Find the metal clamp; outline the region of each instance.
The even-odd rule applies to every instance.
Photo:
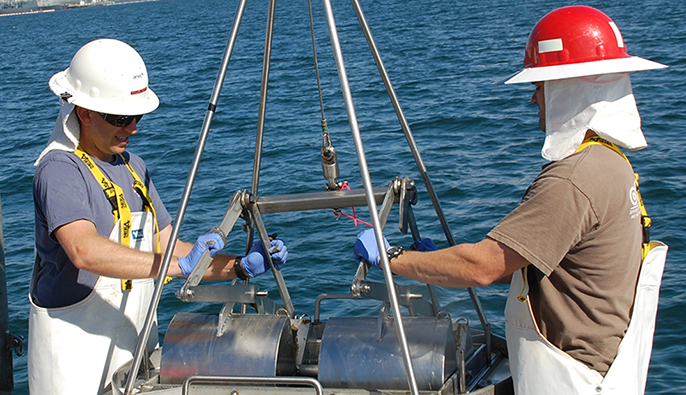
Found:
[[[23,356],[24,352],[24,337],[20,335],[15,335],[11,333],[7,332],[6,335],[6,344],[10,345],[15,353],[16,356]]]

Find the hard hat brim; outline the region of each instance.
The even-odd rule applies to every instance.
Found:
[[[155,93],[148,87],[144,93],[145,96],[133,102],[127,103],[115,100],[109,100],[106,98],[99,98],[95,99],[75,89],[66,77],[67,69],[53,75],[49,81],[49,86],[52,92],[69,103],[81,107],[98,112],[120,115],[140,115],[149,113],[155,110],[159,105],[159,99]]]
[[[534,67],[526,68],[513,74],[495,84],[504,84],[527,83],[564,79],[604,74],[644,71],[665,68],[669,66],[638,57],[634,56],[627,58],[609,59],[597,61],[571,64],[566,64],[541,67]]]

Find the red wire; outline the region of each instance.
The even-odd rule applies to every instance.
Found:
[[[338,215],[342,215],[355,221],[355,225],[356,227],[358,222],[359,222],[368,226],[373,227],[373,225],[362,220],[358,219],[354,217],[339,211],[336,214],[336,212],[333,214]]]
[[[340,209],[338,210],[334,210],[334,215],[337,216],[342,215],[353,220],[355,223],[355,227],[357,227],[358,222],[362,223],[371,227],[373,227],[373,225],[357,218],[356,215],[355,209],[356,208],[352,207],[353,216],[343,213]],[[345,189],[350,190],[350,188],[346,180],[345,182],[343,182],[340,189]]]

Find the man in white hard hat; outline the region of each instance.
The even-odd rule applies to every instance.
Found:
[[[34,195],[36,222],[36,263],[31,284],[30,299],[28,371],[30,393],[35,394],[98,394],[104,392],[111,380],[113,371],[132,358],[153,295],[154,285],[172,229],[170,216],[156,191],[143,160],[126,150],[130,137],[135,134],[142,116],[158,108],[159,100],[149,87],[147,70],[141,56],[129,45],[113,39],[99,39],[86,44],[76,53],[67,69],[53,76],[49,84],[52,91],[62,99],[62,106],[47,147],[39,156],[34,181]],[[261,242],[256,243],[246,257],[220,253],[225,242],[219,230],[198,237],[195,245],[177,240],[168,275],[184,277],[191,273],[205,251],[209,250],[213,260],[205,275],[208,280],[253,277],[264,273],[268,268]],[[276,266],[286,262],[287,250],[282,240],[272,240],[271,258]],[[153,329],[148,346],[149,352],[157,345],[157,331]]]
[[[531,101],[539,106],[539,127],[547,133],[541,155],[550,161],[527,190],[519,206],[502,220],[482,241],[438,250],[430,239],[419,240],[413,245],[418,251],[404,251],[399,246],[387,249],[391,270],[397,274],[434,284],[453,287],[486,286],[499,279],[511,282],[505,315],[510,364],[516,394],[643,394],[645,386],[653,336],[659,287],[668,247],[648,238],[650,224],[637,189],[638,183],[630,164],[618,146],[631,150],[643,149],[646,145],[631,87],[629,72],[667,67],[641,58],[629,56],[618,27],[607,15],[592,7],[570,6],[551,11],[538,22],[528,39],[523,70],[508,78],[505,83],[534,82],[535,92]],[[373,232],[366,231],[358,235],[354,257],[378,266],[379,253]]]

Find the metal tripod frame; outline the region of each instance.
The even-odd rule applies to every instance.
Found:
[[[409,349],[406,339],[398,297],[384,246],[382,231],[389,208],[382,206],[382,216],[377,210],[377,205],[383,202],[376,199],[383,194],[373,188],[363,146],[330,0],[322,0],[330,37],[364,189],[362,193],[355,191],[351,196],[357,193],[356,199],[363,199],[369,210],[377,244],[380,248],[380,265],[383,269],[388,298],[392,312],[407,374],[408,385],[412,394],[419,394]],[[235,44],[247,1],[240,0],[202,127],[190,169],[157,281],[144,326],[140,334],[127,380],[124,394],[132,395],[135,380],[143,357],[161,295],[164,282],[187,207],[209,131]],[[221,227],[228,228],[233,226],[247,206],[252,213],[251,218],[263,243],[269,239],[260,214],[269,204],[269,199],[264,197],[257,203],[268,84],[276,0],[270,0],[265,42],[253,174],[251,193],[237,192],[223,219]],[[416,163],[448,242],[451,246],[455,244],[439,201],[407,121],[402,110],[358,0],[351,0],[361,26]],[[286,309],[291,317],[294,313],[292,303],[280,272],[268,258],[270,266]],[[468,290],[486,335],[486,339],[490,339],[490,327],[478,297],[473,289]],[[190,297],[204,272],[195,269],[180,292],[180,297]],[[402,211],[408,208],[401,203],[401,231],[409,225],[414,238],[420,237],[410,210],[407,216]],[[434,311],[438,309],[438,303],[433,291],[429,286]],[[203,266],[209,265],[209,252],[201,261]],[[272,199],[272,205],[286,204],[284,200]],[[288,202],[298,208],[297,200]],[[360,280],[359,269],[355,280]],[[343,192],[335,191],[324,194]]]

